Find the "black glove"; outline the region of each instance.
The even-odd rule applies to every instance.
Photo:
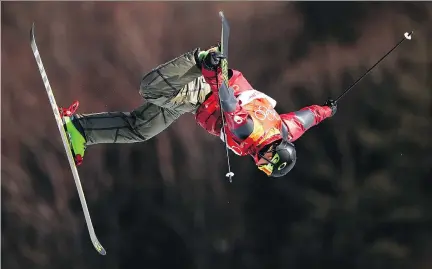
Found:
[[[221,59],[227,58],[218,51],[212,51],[208,53],[204,60],[204,66],[205,68],[209,68],[211,70],[216,70],[219,65],[220,65]]]
[[[209,49],[207,55],[202,59],[201,60],[199,56],[200,52],[199,48],[195,54],[197,65],[199,68],[203,67],[208,70],[216,70],[219,65],[220,65],[221,59],[227,58],[220,53],[220,47],[218,43],[218,45],[213,47]]]
[[[333,100],[329,98],[324,104],[324,106],[327,106],[331,108],[332,112],[331,116],[333,116],[337,111],[337,103]]]

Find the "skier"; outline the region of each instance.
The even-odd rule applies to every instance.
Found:
[[[238,70],[229,69],[229,88],[220,87],[222,80],[220,61],[223,57],[219,45],[203,51],[198,48],[157,67],[143,77],[140,87],[140,95],[145,99],[144,104],[131,112],[108,112],[88,114],[74,114],[78,106],[77,101],[67,109],[59,108],[65,123],[64,127],[69,136],[70,143],[77,166],[82,163],[86,147],[90,145],[105,143],[126,143],[143,142],[155,136],[164,130],[184,113],[193,113],[197,123],[209,133],[224,139],[224,131],[226,134],[228,147],[239,156],[250,155],[259,169],[268,176],[279,177],[286,175],[296,164],[296,150],[292,143],[312,127],[336,113],[337,104],[329,98],[324,105],[312,105],[295,112],[279,115],[274,109],[276,101],[265,94],[254,89]],[[221,110],[225,113],[226,128],[222,128]],[[219,95],[221,99],[221,108],[219,104]]]

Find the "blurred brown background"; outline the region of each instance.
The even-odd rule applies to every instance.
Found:
[[[136,268],[269,268],[393,268],[432,269],[432,170],[432,107],[432,4],[427,2],[358,3],[280,2],[207,3],[193,2],[1,2],[1,16],[2,214],[2,269],[96,268],[113,269]],[[78,99],[82,113],[114,110],[129,111],[142,103],[138,88],[141,77],[154,67],[190,49],[209,46],[220,38],[220,24],[217,13],[222,8],[231,25],[230,65],[244,74],[255,87],[278,100],[278,112],[289,112],[311,104],[322,104],[328,96],[337,96],[400,39],[405,31],[415,30],[413,41],[405,42],[351,92],[340,104],[336,116],[311,130],[297,142],[298,164],[289,175],[281,179],[269,179],[256,170],[251,160],[231,155],[235,179],[230,185],[224,177],[226,170],[225,150],[219,139],[208,135],[194,123],[193,115],[185,115],[162,134],[144,143],[132,145],[100,145],[89,148],[80,173],[97,235],[109,254],[105,257],[98,255],[90,241],[76,190],[40,75],[29,45],[29,31],[33,20],[36,25],[36,40],[58,103],[65,106]]]

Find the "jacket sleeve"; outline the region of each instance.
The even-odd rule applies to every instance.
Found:
[[[223,80],[221,69],[220,66],[217,70],[217,73],[216,71],[208,70],[204,68],[201,69],[202,74],[205,79],[206,82],[210,85],[211,89],[214,93],[217,93],[219,90],[220,85]]]
[[[318,124],[327,118],[331,117],[332,112],[330,107],[317,105],[313,105],[311,106],[305,107],[297,111],[280,115],[283,122],[288,129],[288,135],[287,139],[292,142],[293,142],[303,135],[308,129]]]
[[[242,140],[246,138],[252,133],[254,125],[253,121],[248,114],[239,103],[237,99],[234,94],[234,89],[226,87],[221,83],[222,79],[221,69],[218,67],[217,73],[214,71],[210,71],[203,68],[202,73],[206,81],[210,86],[214,94],[216,95],[216,99],[221,101],[221,108],[224,113],[226,124],[229,130],[240,140]]]

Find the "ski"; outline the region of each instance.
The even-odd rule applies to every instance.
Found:
[[[229,24],[222,11],[220,11],[219,14],[222,23],[221,40],[221,54],[225,56],[225,58],[221,60],[221,66],[223,78],[223,82],[227,88],[229,79],[228,74],[228,44],[230,32],[230,28]]]
[[[36,42],[35,37],[35,27],[33,23],[30,33],[30,42],[33,53],[41,76],[51,105],[52,109],[62,140],[63,144],[69,163],[76,186],[81,203],[91,240],[96,250],[102,255],[106,255],[106,251],[99,242],[95,234],[89,211],[87,205],[85,197],[81,184],[80,178],[78,172],[72,153],[63,125],[65,125],[60,115],[58,105],[57,107],[56,101],[45,70],[42,61]]]
[[[220,47],[221,53],[224,57],[220,62],[223,80],[221,84],[220,88],[224,87],[228,88],[228,83],[229,79],[228,74],[228,44],[230,29],[228,22],[224,15],[222,11],[220,11],[219,14],[222,23],[221,38]],[[232,182],[232,178],[234,174],[231,170],[230,164],[228,144],[227,143],[227,138],[226,133],[224,129],[226,125],[225,124],[225,119],[223,113],[221,109],[221,114],[223,127],[222,130],[224,137],[225,146],[228,165],[228,172],[226,175],[229,179],[230,182]],[[222,109],[221,99],[219,95],[219,104]]]

